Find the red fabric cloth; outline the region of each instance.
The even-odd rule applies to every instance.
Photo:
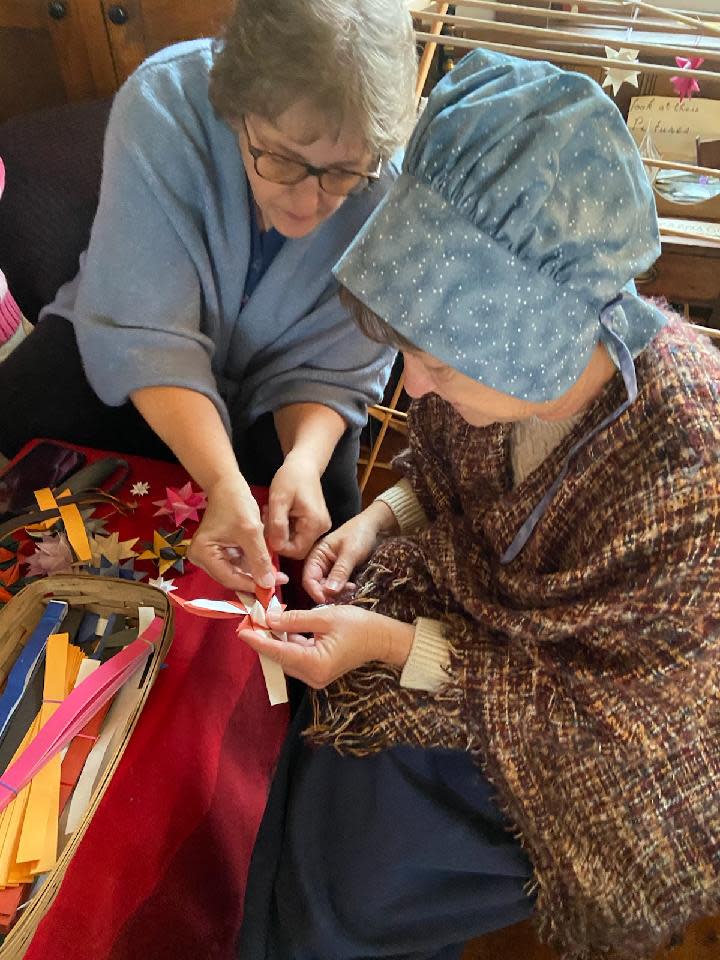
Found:
[[[265,804],[268,786],[287,727],[288,711],[284,705],[270,708],[257,656],[235,637],[233,621],[202,620],[175,608],[175,639],[119,766],[67,872],[55,902],[40,925],[26,955],[26,960],[163,960],[231,959],[240,922],[249,858]],[[119,531],[122,539],[138,536],[149,541],[153,530],[170,518],[152,516],[167,487],[185,483],[188,477],[179,466],[125,456],[132,469],[119,497],[132,500],[129,490],[136,481],[148,481],[151,490],[131,517],[111,517],[107,529]],[[188,573],[174,580],[182,597],[228,597],[228,593],[201,571],[188,565]],[[103,454],[81,448],[92,461]],[[256,489],[261,504],[267,493]],[[140,562],[138,569],[149,569],[153,565]]]

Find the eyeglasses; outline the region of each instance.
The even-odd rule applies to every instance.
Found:
[[[361,192],[368,187],[370,183],[379,179],[381,164],[380,160],[374,172],[358,172],[337,167],[329,168],[319,168],[301,161],[260,149],[251,143],[245,117],[243,115],[242,122],[249,152],[253,160],[255,172],[262,178],[274,183],[286,185],[296,185],[311,176],[317,177],[320,187],[329,194],[336,196],[345,196]]]

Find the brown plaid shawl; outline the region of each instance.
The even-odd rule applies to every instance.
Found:
[[[431,523],[420,535],[385,541],[362,576],[360,594],[379,611],[409,622],[420,615],[444,619],[453,648],[448,687],[438,696],[400,688],[396,671],[374,663],[347,675],[316,695],[312,739],[344,751],[371,752],[396,743],[469,749],[476,755],[533,861],[538,889],[537,914],[540,934],[568,957],[645,957],[696,918],[720,907],[720,354],[682,325],[672,324],[637,359],[639,398],[617,422],[585,447],[529,543],[514,562],[503,568],[497,559],[558,472],[570,446],[625,399],[618,375],[562,444],[515,490],[511,485],[507,427],[472,428],[434,395],[415,403],[411,416],[411,447],[403,463]]]

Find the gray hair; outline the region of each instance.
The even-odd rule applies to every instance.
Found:
[[[345,124],[356,132],[373,154],[385,159],[407,140],[414,122],[414,87],[418,67],[411,20],[405,0],[239,0],[223,34],[215,42],[210,81],[210,98],[217,112],[232,124],[248,112],[273,120],[295,103],[305,99],[338,130]]]

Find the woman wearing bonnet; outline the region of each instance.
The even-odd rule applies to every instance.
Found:
[[[240,956],[258,960],[346,960],[373,957],[420,960],[460,958],[464,941],[535,913],[541,935],[568,958],[647,957],[693,920],[720,907],[719,551],[720,515],[720,363],[716,351],[678,318],[637,297],[632,280],[660,254],[655,208],[639,155],[617,109],[592,80],[553,67],[480,51],[468,56],[434,89],[405,155],[402,174],[334,269],[363,332],[403,351],[409,396],[409,449],[397,462],[404,478],[358,516],[319,542],[306,560],[304,582],[319,608],[286,612],[270,620],[291,642],[273,642],[246,630],[244,640],[316,689],[294,726],[276,776],[251,867]]]
[[[410,16],[403,0],[241,0],[218,42],[203,40],[167,48],[146,61],[116,95],[107,131],[99,208],[79,273],[42,312],[36,331],[0,368],[0,452],[11,457],[32,437],[43,436],[148,456],[178,458],[208,497],[208,508],[192,542],[188,557],[230,588],[253,589],[246,573],[265,587],[275,582],[265,538],[279,553],[302,558],[320,535],[359,511],[356,476],[359,436],[369,404],[381,397],[393,351],[362,336],[340,303],[331,267],[384,194],[395,173],[389,158],[408,138],[414,119],[415,47]],[[264,526],[248,483],[270,486],[269,514]]]

